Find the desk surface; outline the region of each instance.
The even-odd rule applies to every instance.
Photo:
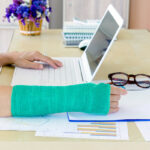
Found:
[[[150,68],[149,70],[150,62],[149,58],[150,54],[150,32],[143,30],[122,30],[119,35],[117,40],[113,45],[105,60],[95,78],[97,80],[103,79],[107,79],[107,75],[112,72],[120,71],[128,73],[143,73],[150,74]],[[20,147],[20,143],[17,141],[30,142],[38,142],[37,147],[39,150],[42,146],[39,142],[44,142],[43,148],[48,148],[53,147],[53,149],[70,149],[70,147],[77,148],[87,149],[88,150],[93,148],[98,150],[100,147],[105,150],[111,148],[116,150],[121,148],[122,150],[133,146],[133,147],[137,149],[144,146],[144,149],[150,147],[150,143],[145,142],[139,131],[134,123],[128,123],[130,141],[119,141],[101,140],[73,139],[51,138],[35,137],[33,132],[28,132],[6,131],[0,131],[0,142],[18,142],[13,145],[15,149]],[[19,31],[15,31],[11,44],[8,51],[30,51],[37,50],[47,54],[48,55],[54,57],[70,57],[74,56],[79,57],[83,52],[76,48],[65,48],[62,42],[63,40],[61,34],[61,30],[46,30],[48,31],[43,31],[42,35],[33,37],[25,36],[20,35]],[[3,68],[0,74],[0,85],[10,85],[13,73],[13,68],[9,66]],[[9,148],[12,143],[8,143],[10,144],[4,146],[3,143],[0,147],[3,146]],[[30,148],[33,149],[32,145]]]

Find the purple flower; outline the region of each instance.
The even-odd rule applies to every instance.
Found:
[[[23,0],[13,0],[13,3],[17,5],[19,5],[23,3]]]
[[[28,18],[29,17],[29,13],[28,12],[24,12],[22,16],[25,18]]]
[[[36,18],[37,14],[36,11],[36,7],[33,5],[32,4],[30,11],[31,9],[31,14],[33,18]]]
[[[46,21],[49,22],[50,22],[49,18],[50,17],[46,16]]]
[[[35,22],[36,26],[38,26],[39,25],[38,20],[39,20],[43,17],[45,16],[46,19],[49,23],[49,12],[52,12],[51,7],[47,7],[46,5],[47,0],[32,0],[32,4],[29,6],[22,0],[13,0],[13,4],[10,4],[6,9],[6,13],[4,17],[10,22],[10,17],[12,17],[12,16],[18,19],[19,21],[20,19],[22,23],[25,24],[25,19],[28,19],[34,22]],[[41,14],[40,16],[39,18],[39,14]]]

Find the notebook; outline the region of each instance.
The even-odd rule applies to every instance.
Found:
[[[91,39],[95,32],[98,25],[99,25],[99,21],[85,21],[87,22],[78,21],[74,20],[73,22],[65,22],[64,25],[63,30],[63,34],[64,44],[67,46],[74,47],[78,47],[78,45],[79,45],[81,41],[89,39]]]

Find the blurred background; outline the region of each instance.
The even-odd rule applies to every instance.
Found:
[[[110,3],[114,5],[114,6],[119,12],[124,19],[124,26],[125,28],[138,29],[145,29],[150,30],[150,20],[149,16],[150,4],[150,0],[49,0],[50,6],[52,7],[52,11],[53,11],[50,17],[51,21],[48,25],[45,21],[43,27],[46,28],[50,28],[57,29],[57,28],[61,29],[63,26],[63,22],[66,21],[71,21],[74,19],[72,18],[77,18],[81,20],[92,19],[100,19],[104,13],[107,7]],[[5,13],[5,9],[11,2],[12,4],[12,0],[0,0],[0,27],[7,28],[15,28],[18,26],[17,22],[15,23],[8,23],[7,21],[3,22],[3,16]]]

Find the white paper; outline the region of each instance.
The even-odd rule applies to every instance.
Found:
[[[14,31],[13,30],[9,30],[1,29],[0,32],[0,53],[4,53],[8,51],[11,41],[13,34]],[[0,66],[0,73],[2,69],[2,66]]]
[[[136,124],[138,128],[143,136],[145,140],[146,141],[150,141],[150,122],[149,121],[147,122],[136,122]]]
[[[55,114],[44,117],[23,118],[15,118],[11,117],[7,118],[0,118],[0,130],[7,130],[26,131],[37,131],[36,134],[36,136],[40,136],[57,137],[76,138],[98,139],[105,139],[124,140],[128,140],[128,132],[127,123],[114,123],[116,124],[116,128],[115,136],[91,136],[88,134],[79,134],[79,132],[77,132],[77,125],[89,125],[89,123],[72,123],[68,121],[66,113],[63,113],[59,114]]]
[[[0,130],[9,130],[26,131],[35,131],[46,128],[49,128],[49,126],[46,126],[50,124],[52,128],[54,127],[55,129],[56,125],[54,121],[54,120],[58,120],[57,123],[60,121],[60,123],[63,122],[61,123],[66,122],[64,123],[68,122],[67,116],[66,113],[62,113],[58,114],[54,114],[43,117],[12,117],[4,118],[0,118]],[[63,129],[63,126],[62,127]]]
[[[127,124],[126,122],[120,123],[122,122],[115,123],[116,125],[116,136],[110,136],[102,135],[104,136],[92,135],[92,136],[89,134],[80,134],[82,133],[78,132],[77,127],[79,125],[90,125],[90,123],[76,123],[68,122],[67,116],[62,114],[56,114],[52,116],[51,115],[51,120],[45,124],[36,132],[36,136],[49,137],[54,137],[71,138],[76,138],[93,139],[105,139],[122,140],[128,140],[128,131]]]
[[[0,29],[0,52],[2,53],[3,52],[7,52],[8,50],[13,36],[14,30],[6,29]]]
[[[131,119],[129,120],[138,119],[150,119],[150,90],[145,90],[141,91],[128,91],[128,93],[126,96],[122,96],[121,100],[120,101],[120,109],[119,111],[115,113],[109,114],[106,116],[94,115],[82,113],[69,113],[69,119],[72,120],[115,120],[122,120]]]
[[[42,126],[49,121],[50,117],[45,117],[29,118],[18,118],[10,117],[8,118],[0,118],[0,130],[9,130],[24,131],[35,131],[37,130]]]

